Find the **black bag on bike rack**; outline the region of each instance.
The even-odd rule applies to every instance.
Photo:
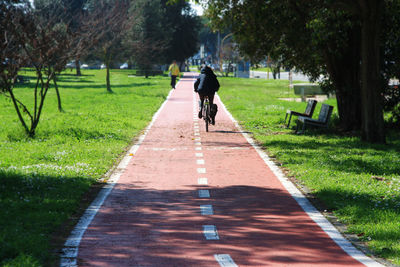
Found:
[[[215,104],[213,104],[210,109],[210,114],[212,118],[215,118],[216,115],[218,110],[218,106]]]

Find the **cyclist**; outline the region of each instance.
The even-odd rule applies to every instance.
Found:
[[[194,84],[194,91],[198,93],[201,101],[200,110],[198,116],[200,118],[202,118],[202,109],[204,101],[205,96],[208,96],[210,104],[211,118],[212,119],[211,124],[215,125],[215,118],[217,111],[217,105],[213,103],[215,92],[219,90],[220,85],[215,74],[209,66],[204,66],[201,70],[199,77]]]

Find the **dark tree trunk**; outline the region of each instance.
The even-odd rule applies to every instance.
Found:
[[[53,79],[54,83],[56,92],[58,103],[58,110],[61,112],[63,112],[62,106],[61,99],[57,83],[57,77],[58,76],[54,75],[54,81]]]
[[[381,100],[381,94],[380,73],[381,69],[380,60],[380,36],[381,24],[380,22],[382,13],[383,3],[381,0],[365,0],[360,2],[362,23],[361,36],[361,89],[362,117],[361,136],[364,141],[375,143],[385,143],[385,136],[383,114],[383,110]]]
[[[360,28],[354,28],[353,32],[349,33],[350,39],[347,47],[341,47],[344,49],[342,55],[325,53],[327,65],[327,69],[335,90],[337,100],[340,128],[346,131],[359,130],[361,127],[361,111],[360,88],[360,55],[359,51],[360,43]]]
[[[106,82],[107,92],[109,93],[113,93],[112,88],[111,90],[110,77],[110,57],[106,51],[106,55],[105,59],[106,58],[105,62],[106,68]]]
[[[77,76],[81,76],[82,75],[81,73],[80,64],[80,60],[78,59],[75,60],[76,70],[76,74]]]
[[[337,87],[336,94],[337,103],[338,107],[340,126],[344,131],[348,131],[359,130],[361,125],[361,102],[359,98],[359,91],[350,89],[346,89],[345,87]],[[355,85],[359,87],[359,84]]]
[[[110,79],[110,69],[109,62],[107,62],[106,65],[106,82],[107,92],[113,93],[111,92],[113,92],[111,88]]]
[[[7,85],[7,90],[10,95],[10,97],[12,101],[16,111],[19,119],[25,131],[25,132],[29,134],[29,129],[22,115],[20,110],[20,106],[17,102],[17,100],[14,95],[13,92],[12,87],[11,89],[10,85]]]

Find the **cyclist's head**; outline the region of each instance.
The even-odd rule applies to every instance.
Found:
[[[208,74],[213,73],[212,68],[211,70],[210,66],[206,65],[201,69],[201,73]]]

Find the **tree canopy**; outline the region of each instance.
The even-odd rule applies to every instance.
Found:
[[[276,0],[263,1],[259,0],[232,0],[211,0],[206,3],[206,12],[215,27],[230,27],[242,52],[250,56],[253,60],[257,60],[268,55],[280,60],[284,65],[298,69],[316,79],[322,75],[326,78],[323,84],[326,89],[334,90],[337,96],[339,116],[342,128],[346,130],[361,130],[362,139],[372,142],[385,142],[382,107],[382,93],[388,79],[398,74],[393,68],[399,60],[397,49],[393,45],[398,41],[399,31],[398,22],[400,9],[393,6],[399,6],[399,1],[345,1],[317,0],[310,1]],[[381,31],[384,26],[386,31]]]
[[[186,1],[182,0],[171,3],[166,0],[139,0],[131,4],[131,12],[137,12],[138,17],[138,21],[128,33],[126,42],[128,48],[133,53],[133,58],[142,68],[147,69],[156,64],[164,64],[169,63],[174,59],[181,62],[196,53],[198,48],[198,33],[200,29],[200,20],[193,12],[190,6]]]
[[[62,23],[58,14],[54,14],[46,18],[39,16],[34,9],[32,9],[28,2],[20,1],[19,5],[0,2],[0,47],[0,81],[1,88],[0,93],[11,100],[21,123],[24,129],[29,136],[33,137],[40,120],[46,96],[49,90],[50,83],[55,77],[56,73],[63,69],[65,65],[76,49],[72,47],[71,37],[71,32],[68,24]],[[22,100],[14,91],[14,87],[16,83],[20,69],[27,66],[31,66],[34,70],[36,75],[36,82],[32,91],[33,95],[33,101]],[[30,108],[30,102],[33,102]]]

